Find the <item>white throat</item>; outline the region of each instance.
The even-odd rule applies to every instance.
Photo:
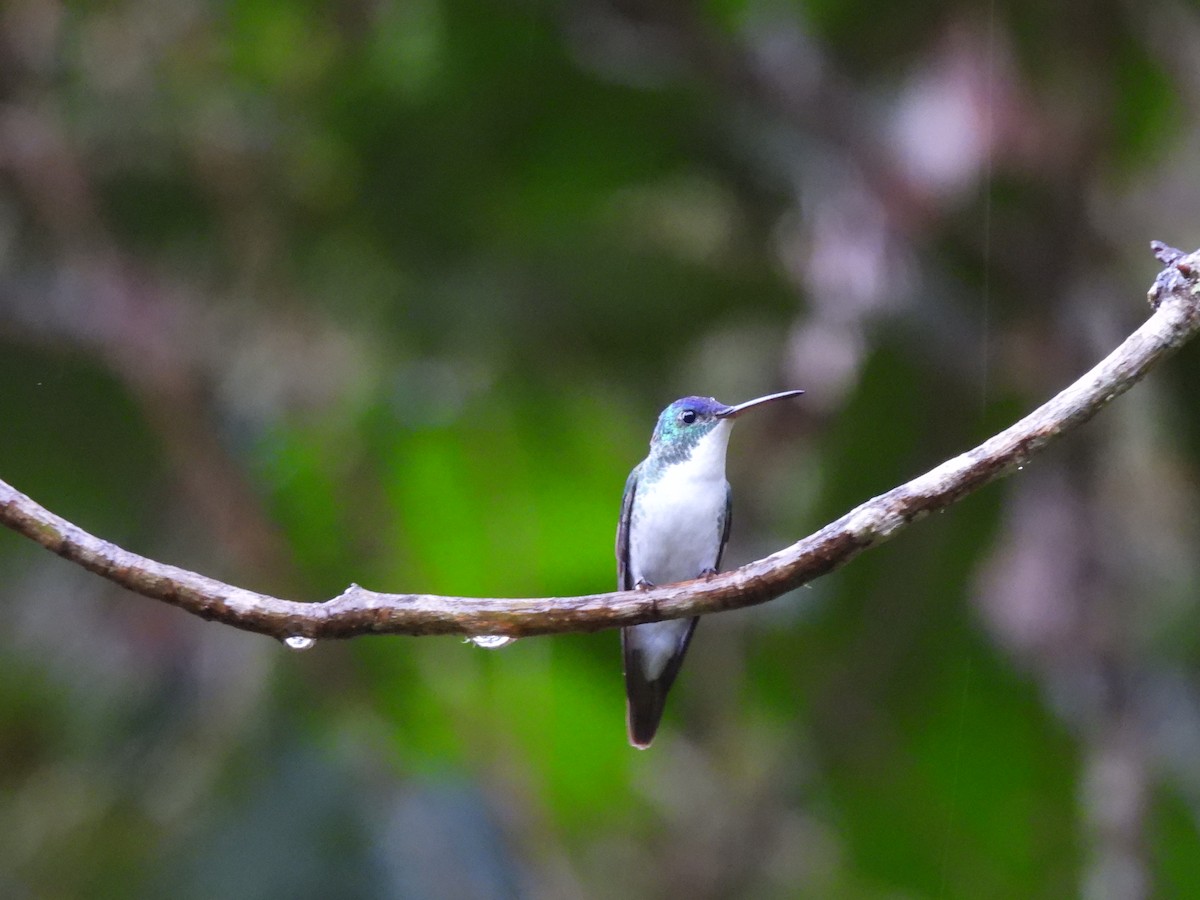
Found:
[[[672,466],[672,470],[678,470],[678,475],[690,480],[702,481],[715,480],[723,483],[725,478],[726,454],[733,423],[730,419],[719,420],[716,426],[701,438],[693,448],[689,458]]]

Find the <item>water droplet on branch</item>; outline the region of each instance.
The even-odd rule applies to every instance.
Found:
[[[468,638],[469,642],[473,643],[475,646],[486,649],[498,649],[515,642],[518,639],[502,635],[479,635]]]
[[[304,651],[312,648],[315,644],[315,639],[301,635],[292,635],[282,640],[289,649],[296,651]]]

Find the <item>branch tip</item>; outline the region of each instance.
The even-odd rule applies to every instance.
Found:
[[[1168,295],[1182,296],[1193,294],[1197,288],[1197,277],[1200,272],[1200,251],[1187,254],[1160,241],[1152,241],[1151,246],[1156,258],[1166,266],[1156,277],[1147,298],[1152,308],[1156,310]]]
[[[1153,240],[1149,243],[1155,258],[1168,267],[1186,255],[1182,251],[1158,240]]]

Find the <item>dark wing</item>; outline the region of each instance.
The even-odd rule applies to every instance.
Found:
[[[650,745],[656,733],[663,714],[668,693],[677,677],[699,620],[696,616],[689,620],[668,663],[657,679],[650,680],[645,677],[641,662],[641,653],[635,637],[638,626],[622,628],[622,643],[627,701],[627,725],[630,742],[633,746],[643,749]],[[722,553],[730,535],[731,521],[731,490],[726,482],[726,499],[720,544],[713,569],[719,569]],[[633,486],[627,485],[628,502],[632,504]],[[620,530],[618,536],[618,557],[620,561],[622,543]],[[626,525],[625,541],[626,549],[628,538]]]
[[[617,563],[619,590],[629,590],[633,588],[629,567],[629,549],[630,523],[641,463],[633,469],[628,477],[624,490],[616,537],[615,552]]]
[[[732,521],[732,493],[730,485],[726,481],[726,501],[724,513],[722,534],[716,560],[714,564],[714,570],[719,571],[724,550],[730,537]]]
[[[641,650],[636,647],[635,635],[637,626],[622,628],[621,632],[627,699],[627,724],[630,741],[635,747],[646,748],[652,742],[663,713],[668,693],[679,672],[699,619],[692,618],[683,632],[673,655],[658,678],[651,680],[645,678],[641,663]],[[629,543],[632,511],[641,464],[631,472],[626,484],[616,538],[616,554],[618,565],[618,588],[623,591],[635,588],[629,568]],[[729,537],[731,524],[731,490],[726,483],[726,503],[720,545],[714,567],[719,568],[721,556]]]

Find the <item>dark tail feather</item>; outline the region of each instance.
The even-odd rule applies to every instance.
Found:
[[[627,638],[629,628],[622,628],[622,642],[627,702],[627,724],[630,743],[641,750],[649,747],[656,733],[664,711],[668,693],[677,676],[699,619],[690,619],[690,626],[659,678],[652,680],[645,678],[641,664],[641,651],[632,649]]]
[[[667,692],[663,687],[662,680],[649,681],[627,666],[626,675],[627,710],[627,726],[630,743],[641,750],[649,747],[655,735],[664,710]]]

